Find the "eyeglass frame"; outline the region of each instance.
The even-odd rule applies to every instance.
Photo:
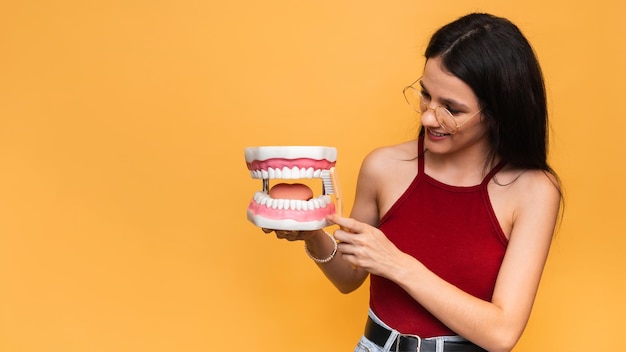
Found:
[[[427,99],[423,95],[421,91],[413,86],[423,78],[419,77],[418,79],[413,82],[409,85],[403,88],[403,95],[407,103],[412,109],[420,114],[422,114],[429,110],[433,111],[435,118],[439,124],[442,129],[451,134],[456,134],[461,127],[468,122],[474,117],[483,111],[484,107],[482,107],[463,122],[459,124],[456,117],[445,107],[441,105],[432,108],[428,105],[422,102],[423,99]],[[451,131],[446,128],[438,116],[437,109],[441,109],[451,117],[455,124],[455,130]],[[417,92],[420,98],[420,106],[419,110],[414,107],[409,100],[406,92],[409,88]],[[421,109],[424,106],[424,110]]]

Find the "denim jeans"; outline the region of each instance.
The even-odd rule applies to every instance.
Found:
[[[384,352],[385,350],[375,344],[367,339],[365,336],[362,336],[353,352]]]
[[[371,341],[364,336],[362,336],[357,345],[354,352],[387,352],[390,350],[382,348]],[[379,319],[370,308],[368,312],[369,317],[379,324],[393,331],[392,335],[394,339],[398,335],[396,331],[392,329]]]

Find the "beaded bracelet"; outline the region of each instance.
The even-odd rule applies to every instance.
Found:
[[[329,257],[323,259],[319,259],[313,256],[308,249],[305,242],[304,246],[305,250],[305,251],[309,258],[313,260],[314,262],[319,263],[321,264],[326,263],[333,259],[338,249],[338,245],[336,241],[332,235],[329,232],[325,231],[323,232],[332,240],[334,244],[334,248],[332,252]]]

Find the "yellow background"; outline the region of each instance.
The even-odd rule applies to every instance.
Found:
[[[556,1],[392,1],[278,0],[210,1],[188,0],[70,1],[1,1],[0,7],[0,352],[65,351],[351,351],[362,331],[367,308],[367,287],[347,296],[337,292],[304,254],[301,243],[287,243],[263,234],[245,219],[246,205],[261,183],[249,177],[242,154],[246,145],[335,145],[339,152],[338,169],[347,205],[351,204],[360,160],[373,148],[414,138],[417,126],[416,118],[404,101],[400,89],[420,75],[425,41],[436,28],[470,11],[486,11],[513,19],[533,43],[544,68],[552,119],[551,162],[559,172],[567,191],[565,217],[555,241],[529,327],[515,351],[558,351],[621,350],[626,312],[624,201],[626,195],[624,158],[626,57],[626,7],[622,0],[582,2]]]

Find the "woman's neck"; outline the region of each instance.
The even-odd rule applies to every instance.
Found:
[[[500,158],[496,157],[493,161],[487,148],[472,148],[454,153],[442,154],[429,153],[427,149],[424,155],[425,161],[425,172],[430,176],[444,183],[457,186],[473,186],[481,183],[484,178],[495,165],[499,162]]]

